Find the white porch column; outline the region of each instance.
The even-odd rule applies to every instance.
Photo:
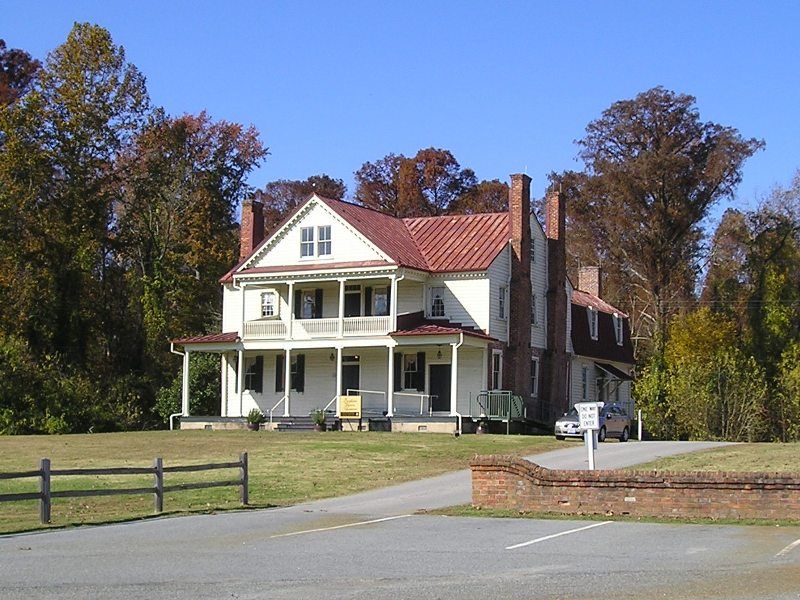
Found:
[[[246,320],[245,289],[245,285],[243,281],[240,286],[241,300],[241,317],[239,326],[238,331],[239,336],[242,340],[244,337],[244,324]]]
[[[243,416],[243,397],[244,375],[244,352],[242,348],[238,353],[237,383],[237,387],[239,406],[239,416]]]
[[[344,329],[344,311],[345,289],[345,279],[341,278],[343,279],[339,279],[339,294],[338,317],[338,334],[340,338],[343,337]],[[340,388],[337,388],[337,395],[339,392]]]
[[[393,417],[393,412],[394,372],[394,348],[390,345],[388,348],[388,365],[387,400],[387,417]]]
[[[227,417],[227,399],[228,377],[228,365],[229,363],[227,354],[223,352],[220,356],[221,372],[220,396],[221,404],[220,416]]]
[[[450,345],[452,349],[451,364],[451,397],[450,401],[451,407],[450,411],[452,416],[459,411],[457,410],[458,364],[458,356],[460,344],[455,343]]]
[[[397,310],[398,302],[397,293],[398,287],[396,275],[392,275],[391,278],[390,310],[391,326],[391,331],[397,331]]]
[[[342,348],[337,346],[336,351],[336,388],[335,392],[336,400],[336,411],[337,417],[339,414],[339,398],[341,394],[342,378]]]
[[[190,395],[189,384],[189,359],[190,353],[188,349],[184,347],[182,379],[182,416],[189,416],[189,399]]]
[[[287,298],[288,312],[287,335],[287,339],[292,339],[293,324],[294,316],[294,281],[288,281],[288,294]]]
[[[483,364],[481,379],[481,385],[482,387],[480,391],[484,391],[488,390],[488,372],[490,367],[489,362],[489,357],[488,346],[485,346],[482,351],[482,366]]]
[[[284,406],[284,417],[289,417],[290,415],[291,378],[291,353],[288,347],[285,351],[284,378],[284,387],[286,399]]]

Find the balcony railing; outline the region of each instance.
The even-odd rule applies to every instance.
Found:
[[[303,319],[292,319],[292,339],[307,339],[386,335],[391,331],[391,316],[361,316],[343,318],[343,331],[339,331],[339,318]],[[288,339],[288,327],[284,321],[272,320],[244,321],[243,335],[244,339]]]

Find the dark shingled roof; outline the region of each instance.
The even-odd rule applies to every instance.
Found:
[[[226,333],[212,334],[174,339],[172,343],[181,345],[188,344],[201,344],[206,343],[210,344],[217,343],[227,343],[236,342],[240,339],[237,332],[230,332]]]

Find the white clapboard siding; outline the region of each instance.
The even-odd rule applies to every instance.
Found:
[[[260,267],[280,265],[319,264],[323,269],[326,263],[379,260],[385,260],[384,255],[372,244],[356,234],[339,216],[321,203],[313,201],[313,206],[296,221],[292,223],[283,235],[269,244],[264,253],[259,255],[255,264],[247,265]],[[317,226],[331,225],[331,255],[322,257],[317,256]],[[302,258],[300,254],[301,231],[302,227],[314,227],[315,256]]]
[[[508,333],[508,321],[510,293],[506,295],[506,319],[501,319],[499,315],[499,305],[498,300],[500,287],[509,286],[510,271],[509,254],[509,250],[507,246],[495,259],[488,270],[488,274],[490,287],[488,300],[489,323],[488,334],[502,341],[507,341]]]
[[[484,329],[488,327],[488,300],[489,278],[460,278],[456,276],[444,275],[430,278],[426,298],[426,303],[430,303],[430,287],[444,287],[445,318],[451,322]],[[430,306],[426,306],[426,314],[430,315]]]
[[[583,357],[575,356],[572,361],[572,371],[571,376],[572,386],[570,407],[576,403],[584,401],[582,397],[582,367],[587,367],[588,371],[588,391],[586,401],[592,402],[596,400],[596,371],[594,363],[591,359]]]
[[[425,309],[423,294],[424,290],[424,285],[419,282],[409,281],[403,280],[398,283],[398,314],[411,313],[422,311]]]
[[[459,349],[458,358],[458,378],[457,401],[457,411],[463,415],[469,415],[471,411],[471,406],[477,406],[475,400],[482,387],[483,373],[485,368],[483,364],[483,350],[463,346]],[[473,408],[472,412],[476,412]]]

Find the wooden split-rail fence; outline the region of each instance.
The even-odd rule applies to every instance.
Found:
[[[41,458],[38,470],[20,472],[0,473],[0,480],[32,478],[39,478],[39,492],[7,494],[0,494],[0,503],[24,500],[39,500],[41,524],[48,524],[51,519],[51,504],[53,498],[123,495],[153,494],[155,514],[163,512],[164,494],[177,491],[235,486],[240,488],[241,504],[248,505],[248,455],[244,451],[238,461],[195,465],[173,466],[164,467],[162,458],[155,458],[153,467],[125,467],[74,469],[52,469],[50,458]],[[153,474],[155,484],[151,487],[110,489],[104,488],[76,490],[51,491],[51,477],[72,476],[122,475],[145,475]],[[164,485],[164,473],[181,473],[239,468],[239,479],[204,482],[193,482]]]

